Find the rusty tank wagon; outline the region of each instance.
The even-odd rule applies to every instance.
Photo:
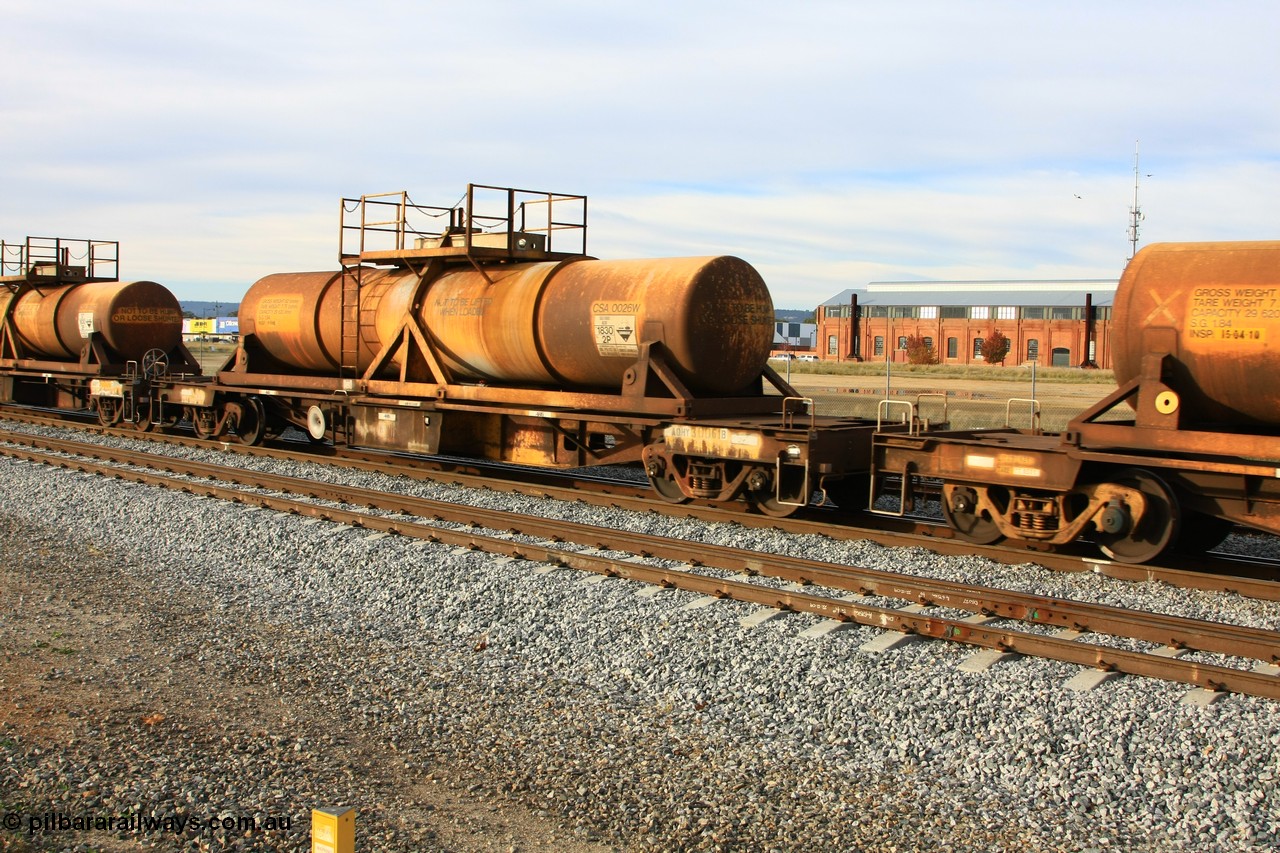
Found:
[[[958,535],[982,544],[1009,538],[1036,547],[1061,546],[1082,537],[1093,540],[1109,559],[1137,563],[1151,561],[1171,549],[1190,553],[1215,546],[1236,524],[1280,534],[1280,306],[1280,241],[1154,244],[1139,251],[1124,271],[1115,297],[1116,391],[1071,421],[1061,435],[1025,430],[938,431],[925,435],[876,435],[872,451],[872,497],[887,496],[897,514],[940,488],[942,513]]]
[[[198,375],[200,368],[181,342],[182,317],[178,301],[166,287],[151,281],[119,282],[117,242],[75,239],[29,237],[19,243],[0,243],[0,402],[14,402],[73,410],[96,409],[104,423],[116,423],[127,417],[137,424],[150,425],[153,382],[174,370],[186,376]]]
[[[667,500],[744,501],[758,511],[779,516],[794,513],[824,489],[857,500],[865,494],[867,452],[875,421],[821,416],[767,365],[775,316],[769,292],[758,272],[742,259],[727,256],[603,261],[586,254],[586,198],[470,184],[459,205],[447,208],[416,205],[403,193],[342,200],[338,270],[267,275],[250,288],[239,308],[240,346],[210,385],[175,388],[200,436],[234,435],[252,442],[292,424],[319,441],[419,453],[456,455],[544,467],[568,468],[610,464],[641,464],[656,491]]]
[[[269,274],[251,287],[241,304],[239,347],[213,377],[204,376],[181,343],[178,302],[155,282],[118,282],[115,243],[28,238],[24,244],[0,244],[0,401],[95,411],[102,423],[149,429],[187,422],[198,436],[253,444],[293,426],[316,441],[413,453],[454,455],[542,467],[639,466],[663,500],[731,502],[768,515],[787,516],[826,496],[844,508],[899,515],[935,498],[954,535],[981,544],[1007,539],[1038,551],[1089,539],[1111,560],[1139,563],[1214,546],[1236,525],[1280,534],[1280,242],[1157,243],[1138,252],[1125,271],[1115,298],[1116,390],[1057,433],[1011,429],[954,430],[921,417],[919,404],[885,400],[876,419],[823,417],[767,364],[774,311],[764,280],[746,261],[728,256],[602,261],[586,253],[586,198],[471,184],[455,207],[421,207],[401,193],[342,200],[336,271]]]

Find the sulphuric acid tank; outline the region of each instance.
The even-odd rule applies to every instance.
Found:
[[[461,379],[571,389],[619,389],[627,368],[639,358],[641,342],[662,341],[670,365],[690,390],[714,394],[739,392],[761,375],[773,338],[773,306],[767,287],[756,270],[740,258],[719,256],[671,259],[604,261],[589,259],[490,266],[481,271],[464,265],[446,271],[427,284],[415,313],[445,366]],[[320,374],[337,371],[340,357],[342,275],[338,272],[276,274],[257,281],[240,305],[241,331],[251,331],[268,354],[289,367]],[[399,331],[419,287],[417,275],[409,270],[372,270],[364,273],[361,290],[361,365],[367,364]]]
[[[1121,386],[1139,375],[1145,352],[1167,348],[1162,341],[1174,340],[1177,363],[1175,378],[1186,419],[1224,425],[1256,423],[1280,424],[1280,241],[1151,244],[1137,253],[1124,272],[1116,292],[1113,320],[1117,344],[1114,353],[1115,376]]]
[[[157,348],[167,352],[181,341],[182,319],[179,302],[167,288],[153,281],[131,282],[99,282],[41,287],[21,291],[16,296],[12,290],[0,289],[0,316],[8,316],[25,357],[56,360],[78,360],[87,338],[94,332],[99,333],[111,355],[121,361],[139,360],[146,351]]]

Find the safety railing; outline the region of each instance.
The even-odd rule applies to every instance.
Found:
[[[109,281],[118,280],[119,247],[118,241],[110,241],[28,236],[22,243],[0,241],[0,276],[15,277]]]
[[[343,198],[340,231],[340,262],[348,263],[369,253],[394,253],[442,247],[460,247],[469,255],[473,249],[499,249],[512,252],[535,251],[559,254],[586,254],[586,196],[470,184],[456,204],[448,207],[416,204],[405,192],[371,194],[355,199]]]

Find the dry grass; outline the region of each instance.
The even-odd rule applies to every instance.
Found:
[[[913,365],[894,362],[891,373],[896,376],[927,376],[942,379],[972,379],[1010,381],[1028,381],[1032,370],[1031,366],[1011,365]],[[1035,373],[1037,382],[1058,383],[1115,385],[1114,373],[1110,370],[1037,366]],[[884,362],[831,363],[794,361],[791,366],[792,374],[820,374],[850,376],[883,376],[885,372]],[[777,370],[780,362],[770,362]],[[787,366],[782,362],[782,370]]]

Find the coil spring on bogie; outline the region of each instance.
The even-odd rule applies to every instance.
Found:
[[[1044,531],[1057,529],[1056,518],[1036,513],[1022,513],[1018,515],[1018,525],[1020,529],[1028,531]]]
[[[1056,505],[1052,499],[1017,498],[1015,502],[1015,510],[1014,515],[1019,529],[1030,532],[1042,532],[1058,529],[1058,516]]]

